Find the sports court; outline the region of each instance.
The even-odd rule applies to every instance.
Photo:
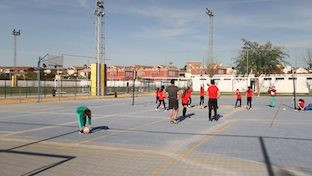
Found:
[[[115,99],[97,99],[13,104],[7,105],[1,104],[0,115],[0,175],[104,175],[117,176],[122,175],[171,176],[175,175],[218,176],[283,176],[287,175],[302,176],[312,175],[312,116],[310,111],[296,112],[292,110],[292,97],[278,97],[277,107],[273,108],[267,106],[269,102],[266,96],[253,98],[253,108],[249,111],[244,108],[234,108],[235,99],[230,96],[222,96],[219,100],[219,113],[221,117],[218,121],[208,122],[208,110],[197,106],[188,109],[187,118],[182,119],[178,124],[169,124],[168,113],[163,110],[155,111],[155,100],[153,96],[136,98],[134,107],[131,98]],[[94,129],[93,133],[86,135],[78,134],[75,110],[80,105],[86,105],[92,110],[92,125]],[[193,96],[193,105],[197,105],[199,101],[199,96]],[[312,102],[311,97],[305,97],[306,102]],[[246,105],[246,99],[241,102]]]

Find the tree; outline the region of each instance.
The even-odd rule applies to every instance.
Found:
[[[306,56],[304,57],[304,61],[307,66],[307,68],[309,71],[312,70],[312,49],[308,49],[307,52]]]
[[[243,75],[247,75],[251,73],[255,75],[256,79],[257,92],[259,96],[260,90],[259,81],[257,77],[263,74],[270,74],[281,73],[282,65],[287,64],[287,62],[283,59],[288,56],[283,48],[275,46],[270,42],[264,43],[266,44],[261,45],[256,42],[252,42],[244,39],[242,39],[243,45],[238,57],[235,59],[234,64],[236,65],[237,73]],[[248,59],[248,69],[247,66],[247,57]]]

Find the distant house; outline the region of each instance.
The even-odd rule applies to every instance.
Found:
[[[186,64],[186,73],[190,74],[191,75],[203,75],[207,74],[207,68],[203,66],[201,62],[197,61],[188,61]]]
[[[176,66],[170,65],[158,65],[150,68],[146,68],[144,71],[144,77],[142,78],[149,79],[153,79],[157,80],[162,79],[169,79],[175,77],[179,77],[179,73],[180,71]]]
[[[89,67],[83,66],[84,67],[78,66],[71,66],[66,69],[66,75],[64,75],[64,77],[71,78],[87,78],[90,74],[91,69]]]
[[[35,72],[36,68],[34,67],[26,67],[28,66],[22,67],[9,67],[3,66],[5,67],[0,67],[0,73],[3,74],[16,74],[18,76],[24,76],[29,72]]]
[[[295,72],[298,74],[305,74],[309,73],[308,70],[307,70],[302,67],[298,67],[300,68],[297,68]]]

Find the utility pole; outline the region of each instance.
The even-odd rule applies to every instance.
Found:
[[[18,30],[18,31],[14,29],[12,32],[12,34],[14,38],[14,67],[16,67],[17,59],[16,43],[16,37],[19,36],[20,36],[21,32],[20,34],[20,30]]]
[[[206,14],[208,15],[209,19],[209,37],[208,50],[208,54],[209,60],[207,65],[212,64],[214,63],[213,58],[213,19],[214,15],[213,11],[207,8],[206,9]]]
[[[293,97],[294,105],[294,109],[296,109],[296,89],[295,78],[294,73],[295,75],[295,69],[296,68],[292,67],[292,73],[293,87]]]
[[[105,13],[104,8],[104,4],[103,0],[96,0],[96,8],[94,14],[97,18],[97,96],[101,95],[100,94],[100,64],[103,63],[104,63],[104,49],[105,51],[104,44],[104,17]],[[104,79],[103,77],[102,79]]]

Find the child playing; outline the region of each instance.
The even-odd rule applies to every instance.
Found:
[[[155,93],[156,99],[156,105],[158,103],[159,99],[158,95],[159,93],[159,88],[157,88]]]
[[[182,101],[183,111],[183,117],[187,116],[186,115],[187,108],[189,103],[189,94],[187,92],[188,89],[187,89],[185,90],[184,90],[182,94],[181,93],[180,97]]]
[[[192,102],[191,95],[192,97],[192,90],[189,86],[186,91],[186,93],[188,97],[188,107],[190,107]]]
[[[158,92],[159,103],[156,109],[155,108],[156,112],[161,105],[162,102],[164,107],[165,112],[167,110],[166,107],[164,99],[165,101],[165,97],[164,86],[162,86],[160,90]]]
[[[203,106],[204,104],[204,100],[205,92],[203,86],[201,86],[200,91],[200,106]]]
[[[240,93],[239,89],[237,89],[235,95],[236,93],[236,98],[235,109],[237,107],[241,107],[241,91]],[[239,106],[237,106],[237,104],[239,101]]]
[[[299,99],[298,104],[298,106],[297,110],[300,110],[298,111],[303,110],[304,110],[305,106],[305,103],[303,99]]]
[[[247,92],[246,90],[247,104],[247,108],[249,111],[252,107],[252,100],[253,92],[250,86],[249,85]]]
[[[83,106],[79,106],[76,110],[76,114],[78,122],[79,129],[79,133],[82,134],[86,134],[91,132],[91,113],[90,109],[87,108],[89,107]],[[86,123],[87,121],[88,125],[86,127]]]
[[[270,105],[271,107],[275,107],[276,103],[276,96],[275,98],[276,94],[276,90],[274,86],[273,86],[269,88],[268,92],[270,96]]]

